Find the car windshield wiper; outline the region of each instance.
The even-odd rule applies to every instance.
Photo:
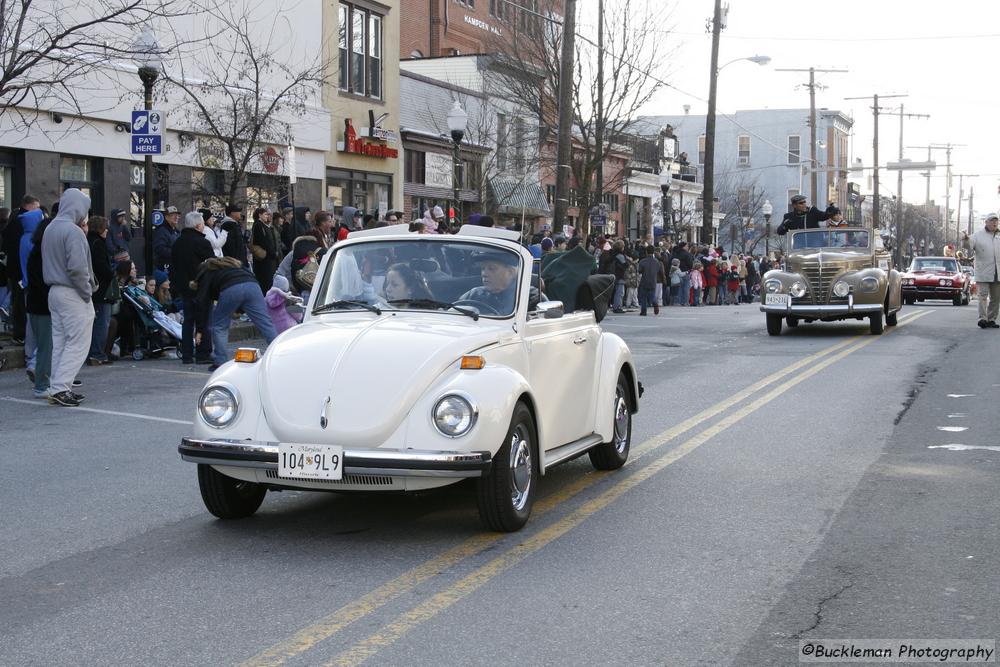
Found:
[[[338,300],[329,302],[316,307],[311,311],[313,315],[337,309],[355,307],[363,308],[378,315],[382,314],[381,309],[374,305],[362,301],[352,300]]]
[[[452,303],[428,299],[402,299],[392,300],[388,302],[391,305],[409,305],[418,307],[422,307],[444,309],[453,309],[477,321],[480,316],[476,310],[456,305]]]

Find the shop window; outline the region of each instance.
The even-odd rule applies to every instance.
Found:
[[[100,196],[101,192],[99,175],[100,171],[98,160],[81,157],[71,156],[61,156],[60,165],[60,181],[63,190],[71,188],[77,188],[91,199],[91,208],[95,211],[103,211],[103,203]]]
[[[409,183],[417,183],[421,184],[425,183],[425,151],[407,150],[405,153],[405,160],[404,171],[405,181]]]
[[[383,17],[367,9],[344,2],[338,7],[339,89],[356,94],[381,99],[382,95],[383,64]]]
[[[223,211],[227,202],[228,195],[225,183],[224,171],[209,169],[193,169],[192,174],[192,192],[194,204],[198,208],[208,208],[215,212]]]
[[[741,166],[750,166],[750,155],[751,139],[749,135],[740,135],[738,138],[738,164]]]

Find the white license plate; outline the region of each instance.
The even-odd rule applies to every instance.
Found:
[[[338,445],[324,445],[289,443],[279,443],[278,476],[284,478],[320,479],[325,480],[342,480],[344,466],[343,447]]]
[[[771,305],[788,307],[787,306],[790,300],[790,295],[786,294],[772,293],[765,294],[765,305]]]

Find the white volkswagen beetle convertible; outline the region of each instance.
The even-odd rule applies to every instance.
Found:
[[[515,531],[528,521],[541,476],[552,466],[586,453],[598,470],[621,468],[629,455],[632,421],[641,391],[630,351],[621,337],[601,331],[593,309],[566,313],[562,302],[548,301],[532,283],[532,256],[518,242],[516,232],[466,226],[456,235],[416,235],[399,225],[354,233],[323,258],[303,323],[281,334],[264,353],[245,348],[212,375],[199,397],[192,437],[183,438],[179,448],[183,460],[197,463],[200,491],[208,511],[226,520],[254,514],[268,490],[299,489],[326,491],[415,491],[448,485],[469,477],[477,478],[479,513],[489,529]]]

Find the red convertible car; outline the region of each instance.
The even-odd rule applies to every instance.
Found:
[[[957,260],[951,257],[916,257],[902,279],[902,295],[905,303],[910,304],[927,299],[948,299],[956,306],[967,305],[970,301],[971,282],[968,275],[963,272]]]

